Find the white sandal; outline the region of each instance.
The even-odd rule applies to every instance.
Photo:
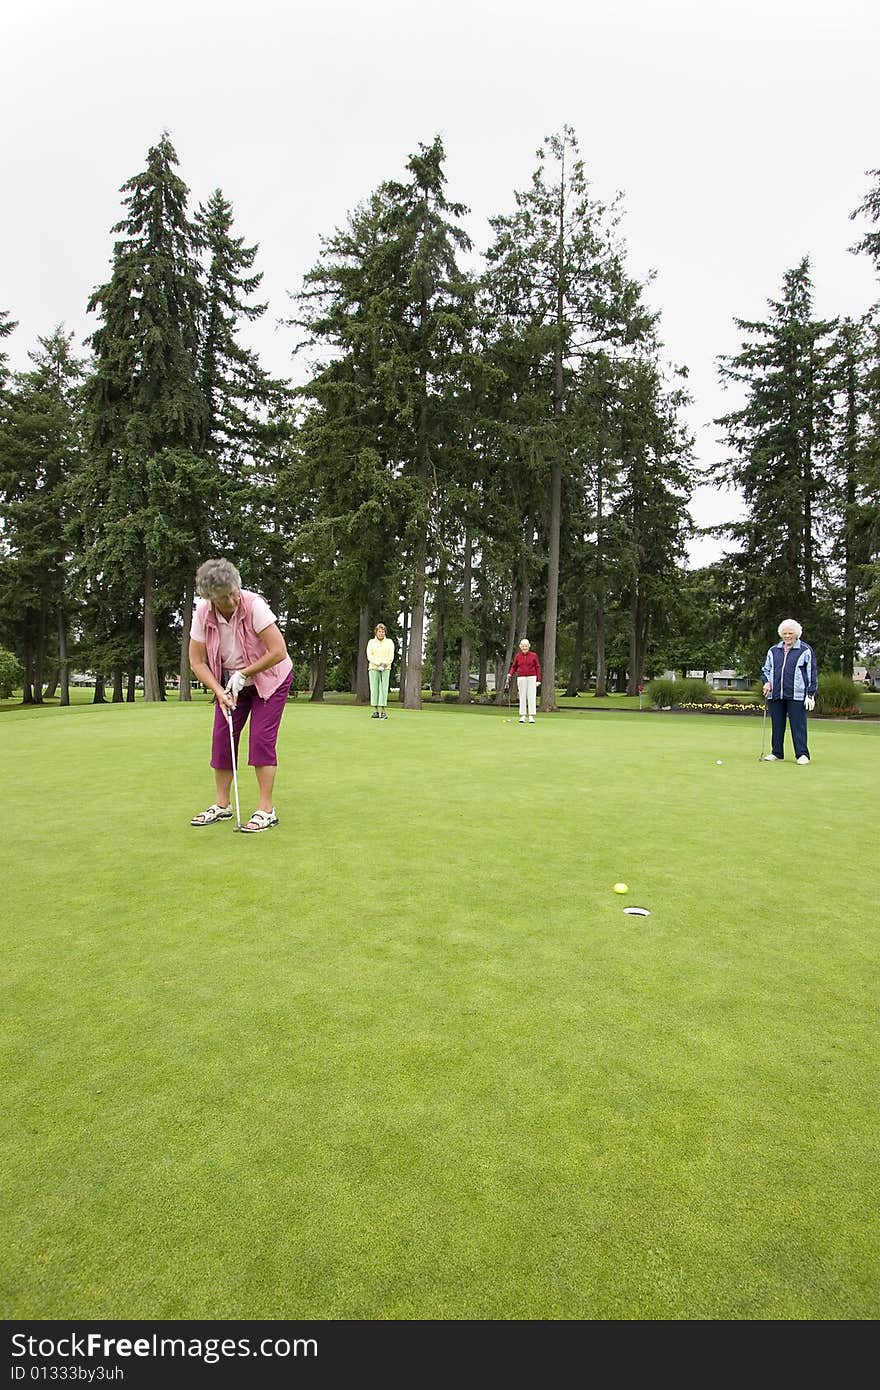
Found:
[[[272,813],[268,813],[258,810],[251,817],[247,824],[240,826],[242,833],[259,833],[279,824],[279,820],[273,809]]]
[[[232,812],[231,807],[223,808],[215,803],[203,812],[192,818],[191,825],[195,827],[200,827],[212,824],[218,821],[232,819]]]

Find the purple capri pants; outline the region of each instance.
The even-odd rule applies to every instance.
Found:
[[[249,766],[277,766],[276,743],[279,726],[292,679],[292,671],[289,676],[268,699],[260,698],[255,686],[247,686],[240,693],[232,717],[237,763],[240,736],[245,723],[250,715],[249,748]],[[215,706],[212,745],[211,768],[218,770],[232,770],[229,732],[226,717],[226,707],[218,701]]]

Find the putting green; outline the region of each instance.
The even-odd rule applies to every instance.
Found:
[[[203,704],[5,711],[0,719],[7,851],[16,868],[4,890],[2,1312],[5,1317],[632,1318],[876,1318],[878,1311],[876,796],[880,726],[811,723],[812,766],[758,764],[761,730],[757,719],[567,712],[521,727],[500,711],[437,706],[374,723],[362,709],[292,703],[279,743],[278,829],[244,838],[225,825],[191,830],[189,817],[214,799],[208,764],[210,710]],[[254,809],[252,773],[242,769],[242,812]],[[649,918],[624,916],[626,905],[649,908]]]

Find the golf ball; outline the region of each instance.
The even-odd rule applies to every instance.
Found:
[[[628,885],[622,882],[619,882],[614,885],[614,892],[620,894],[626,894],[628,891]]]
[[[716,760],[718,766],[722,765],[722,760],[718,759],[720,760]]]

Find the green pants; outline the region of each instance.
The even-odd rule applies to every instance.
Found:
[[[369,676],[371,703],[374,708],[383,707],[387,704],[390,676],[390,669],[379,670],[369,669]]]

